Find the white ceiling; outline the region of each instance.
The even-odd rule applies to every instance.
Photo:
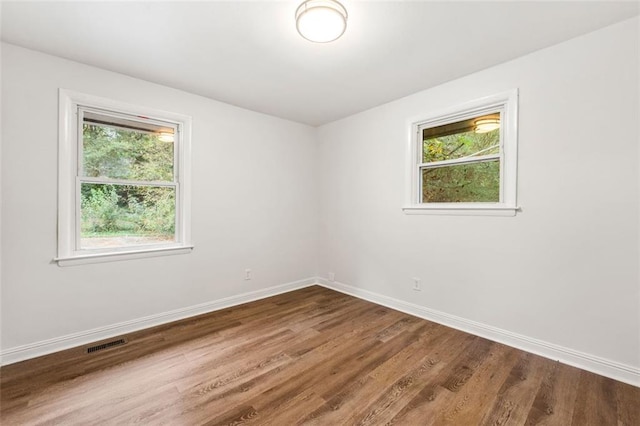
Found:
[[[295,30],[294,13],[301,0],[290,1],[160,2],[2,2],[2,39],[7,42],[187,91],[249,109],[312,125],[320,125],[471,73],[637,15],[640,9],[637,2],[575,2],[480,2],[343,1],[349,12],[348,29],[340,40],[327,44],[313,44],[300,37]]]

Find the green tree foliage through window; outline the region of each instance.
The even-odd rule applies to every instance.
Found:
[[[82,174],[89,182],[82,182],[80,190],[81,202],[81,247],[88,248],[116,245],[146,244],[174,240],[175,231],[176,189],[172,184],[174,180],[174,143],[161,140],[159,132],[135,130],[114,126],[84,122],[83,127]]]
[[[477,155],[498,154],[499,152],[499,130],[495,130],[485,133],[481,133],[467,132],[444,136],[428,139],[423,141],[423,163],[455,159]]]
[[[469,121],[424,130],[425,136],[422,143],[422,202],[426,203],[435,202],[498,202],[500,198],[500,130],[496,129],[485,133],[476,133]]]
[[[423,202],[497,202],[499,198],[499,161],[490,161],[427,169],[423,170]]]
[[[83,127],[83,160],[84,176],[145,181],[173,181],[173,143],[161,142],[156,134],[85,123]]]

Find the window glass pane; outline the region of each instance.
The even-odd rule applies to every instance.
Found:
[[[148,126],[138,129],[130,128],[124,123],[109,124],[99,123],[95,119],[85,118],[83,125],[83,176],[144,181],[173,181],[174,143],[173,144],[174,128],[156,126]],[[137,123],[132,120],[128,123]]]
[[[174,242],[175,238],[175,187],[166,187],[81,183],[81,249],[90,249],[133,246]]]
[[[426,163],[479,155],[499,154],[500,132],[499,126],[500,120],[500,114],[492,114],[436,127],[423,129],[422,162]]]
[[[500,164],[498,160],[485,162],[470,163],[448,166],[422,169],[422,203],[437,202],[499,202],[500,182]]]

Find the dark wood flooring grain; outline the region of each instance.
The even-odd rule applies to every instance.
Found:
[[[128,344],[89,354],[81,347],[0,368],[0,422],[4,425],[111,425],[134,424],[197,425],[463,425],[640,425],[640,389],[509,347],[319,287],[312,287],[127,335]]]

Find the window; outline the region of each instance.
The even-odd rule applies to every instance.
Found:
[[[516,197],[517,135],[517,90],[479,100],[445,112],[411,122],[411,133],[409,162],[408,202],[403,211],[410,213],[465,214],[514,214],[517,210]]]
[[[181,115],[151,110],[61,90],[60,97],[59,207],[58,252],[57,262],[61,265],[142,257],[151,255],[184,253],[190,251],[189,228],[189,187],[188,183],[190,119]]]

